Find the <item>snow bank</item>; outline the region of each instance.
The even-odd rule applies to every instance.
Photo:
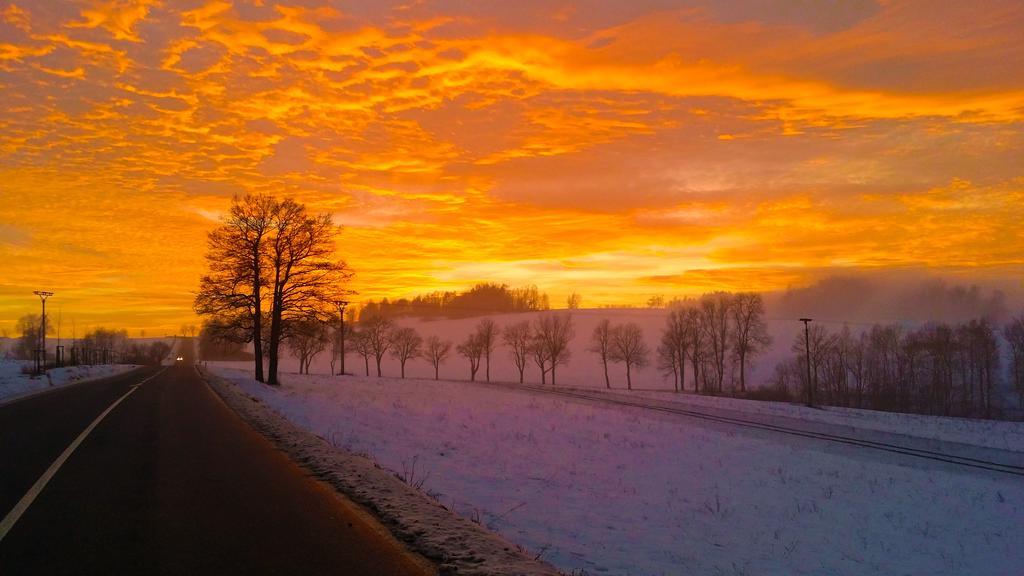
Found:
[[[558,572],[549,566],[529,557],[514,545],[465,518],[461,518],[390,473],[382,469],[370,458],[338,450],[323,439],[300,429],[240,391],[228,381],[205,372],[205,376],[225,401],[253,426],[271,439],[281,449],[353,500],[367,507],[400,539],[406,542],[411,548],[439,565],[441,574],[492,576],[557,576]],[[263,386],[235,373],[231,379],[247,391]],[[413,473],[407,471],[406,478],[414,485],[418,481]]]
[[[280,390],[257,384],[245,373],[214,365],[213,369],[293,422],[352,452],[369,454],[388,470],[408,474],[414,465],[426,491],[467,518],[473,518],[566,571],[623,574],[1020,574],[1024,568],[1024,483],[1018,478],[811,440],[706,423],[643,410],[584,403],[501,388],[422,380],[285,376]]]
[[[134,365],[108,365],[76,366],[50,369],[44,376],[36,377],[22,373],[22,366],[29,364],[21,361],[0,360],[0,403],[8,402],[25,397],[44,390],[65,386],[71,384],[117,375],[139,367]]]

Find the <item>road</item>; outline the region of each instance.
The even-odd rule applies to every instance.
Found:
[[[437,569],[408,551],[367,514],[298,467],[240,419],[201,381],[187,357],[182,363],[75,386],[0,407],[0,516],[8,526],[0,525],[0,574],[368,574],[432,574]],[[86,435],[40,490],[40,479],[94,421],[120,399],[118,404]]]

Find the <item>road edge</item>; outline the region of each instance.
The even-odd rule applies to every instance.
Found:
[[[198,369],[202,378],[233,411],[298,464],[310,470],[320,479],[354,502],[364,507],[399,540],[421,555],[437,564],[441,574],[512,576],[556,576],[561,573],[549,565],[529,556],[519,547],[480,525],[459,516],[419,491],[403,482],[368,458],[336,448],[324,439],[297,426],[259,401],[247,395],[237,385],[204,369]]]

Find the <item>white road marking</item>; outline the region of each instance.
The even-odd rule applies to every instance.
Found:
[[[66,461],[97,425],[124,400],[143,384],[167,371],[166,367],[159,372],[134,385],[124,394],[115,401],[107,408],[85,429],[76,438],[47,469],[7,515],[0,522],[0,543],[4,539],[16,523]]]

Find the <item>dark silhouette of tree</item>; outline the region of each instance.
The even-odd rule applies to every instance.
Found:
[[[271,216],[271,237],[267,247],[266,269],[272,296],[269,343],[268,384],[277,385],[278,350],[280,342],[287,338],[291,323],[308,318],[326,318],[333,307],[333,301],[346,295],[342,287],[352,275],[346,264],[335,259],[335,240],[339,230],[333,223],[330,214],[310,215],[305,206],[289,198],[279,201]]]
[[[705,333],[703,326],[701,311],[692,306],[685,309],[683,320],[683,328],[686,334],[685,338],[688,345],[686,349],[691,366],[694,384],[694,392],[698,391],[702,380],[707,352]]]
[[[352,333],[351,339],[354,350],[364,359],[365,374],[367,377],[370,375],[369,360],[371,356],[374,356],[374,350],[368,337],[366,332],[359,330]]]
[[[531,326],[529,321],[525,320],[520,322],[508,325],[504,329],[502,335],[503,342],[509,349],[514,363],[519,373],[519,383],[522,384],[524,380],[524,371],[531,354],[531,345],[533,338]]]
[[[627,389],[632,390],[631,379],[631,372],[633,367],[642,368],[648,364],[649,356],[649,350],[644,340],[641,328],[635,323],[630,322],[622,325],[616,326],[611,330],[611,337],[610,358],[613,362],[626,364]]]
[[[42,322],[40,314],[28,314],[19,318],[16,323],[15,328],[16,332],[20,335],[16,344],[14,352],[17,358],[28,360],[35,358],[35,351],[39,348],[41,336],[40,334]],[[47,334],[52,333],[51,323],[46,321]],[[50,315],[47,313],[47,321]]]
[[[471,381],[474,381],[480,365],[481,358],[484,353],[484,345],[480,338],[479,333],[475,332],[467,336],[466,340],[457,346],[457,351],[469,360]]]
[[[1024,313],[1011,319],[1003,329],[1003,335],[1010,348],[1010,376],[1014,389],[1018,395],[1019,408],[1024,409]]]
[[[485,362],[485,367],[486,381],[490,383],[490,373],[491,357],[499,335],[500,331],[495,322],[489,318],[483,318],[477,325],[476,332],[483,350],[483,354]]]
[[[253,343],[255,365],[254,369],[256,381],[264,382],[263,350],[264,292],[268,282],[264,272],[268,239],[271,234],[272,218],[279,202],[271,196],[260,194],[250,194],[243,197],[235,197],[222,224],[208,234],[206,258],[209,272],[201,277],[199,291],[195,297],[194,308],[198,315],[218,317],[220,323],[239,327],[237,334],[244,334],[244,341]]]
[[[244,350],[244,343],[251,337],[243,327],[233,322],[227,322],[224,317],[213,317],[203,323],[198,339],[199,357],[205,360],[252,360],[254,356]]]
[[[742,292],[732,296],[729,310],[731,318],[731,347],[737,361],[740,375],[739,384],[741,393],[746,392],[746,367],[750,358],[768,348],[772,341],[767,329],[767,325],[764,319],[765,309],[764,303],[760,294],[749,292]]]
[[[567,364],[571,355],[569,344],[575,334],[571,315],[567,313],[547,313],[536,317],[534,324],[534,337],[548,365],[551,376],[551,384],[556,386],[556,366]]]
[[[437,335],[433,335],[427,338],[426,342],[424,355],[431,363],[434,369],[435,375],[435,380],[439,380],[439,367],[449,356],[453,345],[451,341],[441,340]]]
[[[728,353],[730,328],[729,321],[729,311],[731,307],[732,295],[726,292],[715,292],[710,294],[705,294],[700,300],[701,324],[707,353],[706,360],[711,370],[710,391],[716,394],[721,393],[726,372],[726,360]]]
[[[595,327],[593,331],[590,345],[587,350],[597,355],[600,359],[602,363],[606,388],[610,389],[610,381],[608,369],[612,345],[611,341],[613,329],[610,320],[604,318]]]
[[[393,324],[390,320],[377,316],[360,320],[360,332],[370,353],[375,359],[378,378],[382,376],[381,363],[382,359],[392,345],[391,332],[393,328]]]
[[[574,292],[568,296],[567,301],[567,309],[572,310],[576,310],[580,308],[582,303],[582,296]]]
[[[405,379],[405,367],[408,360],[416,358],[420,356],[421,348],[423,341],[420,335],[412,327],[400,327],[391,331],[390,340],[390,354],[400,362],[401,378]]]
[[[299,361],[299,374],[309,374],[309,369],[315,357],[325,350],[329,337],[325,323],[313,318],[309,318],[294,322],[287,343],[289,348]]]
[[[666,326],[663,331],[660,344],[658,350],[659,366],[664,373],[671,373],[674,379],[676,392],[685,390],[685,371],[687,358],[690,351],[692,334],[696,329],[690,324],[697,319],[696,311],[690,312],[692,307],[688,308],[675,302],[666,320]],[[695,368],[694,372],[695,392],[697,384],[697,372]]]

